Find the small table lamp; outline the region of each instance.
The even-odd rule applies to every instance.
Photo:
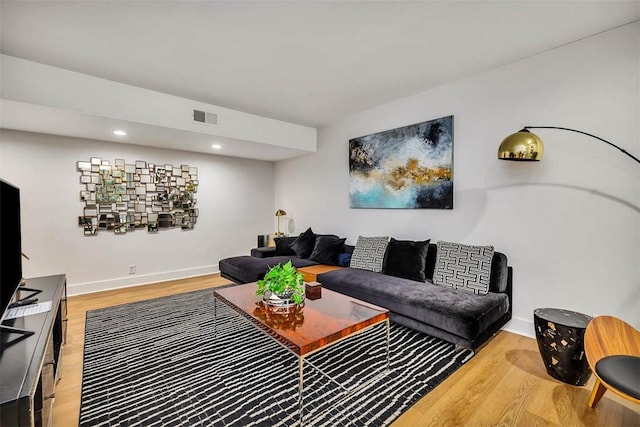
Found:
[[[280,217],[285,216],[287,215],[286,211],[282,210],[283,209],[278,209],[275,213],[276,218],[277,216],[277,229],[276,236],[281,236],[285,234],[282,231],[281,233],[279,227],[280,221]]]

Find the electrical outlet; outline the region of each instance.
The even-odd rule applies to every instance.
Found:
[[[129,265],[129,274],[135,274],[136,270],[136,266],[134,265]]]

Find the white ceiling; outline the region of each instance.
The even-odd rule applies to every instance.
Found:
[[[261,116],[313,127],[325,125],[345,117],[470,75],[477,74],[564,44],[640,19],[640,1],[427,1],[419,2],[389,1],[299,1],[295,2],[247,1],[2,1],[0,5],[1,53],[106,79]]]

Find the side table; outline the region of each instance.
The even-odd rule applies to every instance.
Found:
[[[336,266],[321,264],[317,264],[319,265],[314,265],[305,267],[297,268],[298,272],[302,274],[305,281],[308,282],[313,282],[317,281],[317,276],[321,274],[340,269],[344,268],[340,266]]]
[[[257,247],[275,247],[275,243],[274,238],[276,237],[275,234],[265,234],[263,235],[258,235],[257,238]]]
[[[534,321],[537,343],[548,374],[558,380],[573,385],[585,386],[591,375],[591,371],[584,350],[584,336],[586,328],[592,317],[584,314],[568,310],[551,308],[539,308],[534,311]]]

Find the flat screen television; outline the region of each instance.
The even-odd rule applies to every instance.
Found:
[[[17,289],[20,284],[22,277],[21,221],[20,206],[20,190],[15,186],[1,179],[0,180],[0,319],[4,319],[6,309],[13,300]]]

